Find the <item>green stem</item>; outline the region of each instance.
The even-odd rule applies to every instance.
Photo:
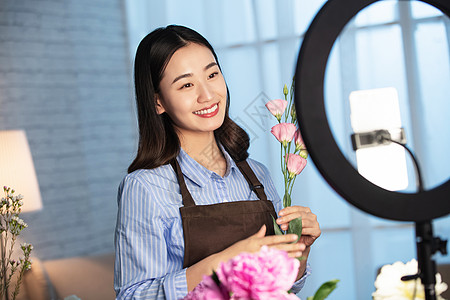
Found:
[[[2,260],[1,265],[2,278],[3,280],[2,285],[3,283],[2,289],[2,293],[4,296],[6,300],[10,299],[9,298],[8,292],[7,290],[8,286],[7,281],[7,267],[5,259],[6,257],[6,250],[7,244],[6,246],[7,241],[6,239],[7,235],[2,233],[0,242],[1,246],[1,256]]]
[[[283,174],[284,176],[285,170],[284,172],[283,158],[283,154],[282,156],[283,150],[283,145],[284,144],[280,143],[280,148],[281,146],[280,151],[281,155],[280,156],[280,167]]]
[[[285,194],[284,192],[285,196],[288,191],[289,173],[287,167],[287,157],[286,157],[288,153],[286,147],[283,147],[284,151],[284,162],[283,160],[284,166],[284,173],[283,171],[284,176],[285,190],[284,188]]]
[[[284,115],[284,122],[287,122],[288,117],[289,113],[290,101],[289,102],[287,97],[288,97],[285,93],[284,97],[285,95],[285,99],[288,103],[287,109],[285,110]]]
[[[13,295],[13,299],[11,300],[15,300],[17,295],[19,294],[21,281],[25,271],[26,271],[27,263],[29,260],[30,252],[26,252],[28,253],[24,253],[25,255],[21,269],[17,281]]]
[[[10,249],[8,254],[8,258],[6,261],[7,270],[8,270],[11,259],[11,257],[14,247],[17,236],[13,234],[12,235]],[[15,271],[16,270],[11,267],[11,269],[10,273],[6,282],[6,291],[7,291],[10,285],[12,277],[13,277]],[[6,276],[6,273],[5,274]]]
[[[297,177],[297,175],[295,176],[294,177],[292,181],[292,183],[290,189],[290,193],[292,196],[292,191],[295,181]]]

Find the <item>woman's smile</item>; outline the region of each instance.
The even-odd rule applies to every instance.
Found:
[[[194,112],[193,112],[194,114],[200,116],[198,117],[209,118],[214,116],[218,114],[219,109],[219,103],[216,103],[211,106]]]

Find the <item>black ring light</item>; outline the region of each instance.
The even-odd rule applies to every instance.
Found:
[[[381,0],[328,0],[314,18],[305,36],[300,51],[296,68],[295,83],[295,103],[303,138],[311,157],[321,174],[332,188],[351,204],[368,213],[383,218],[401,221],[413,221],[417,222],[428,221],[446,215],[450,213],[450,180],[432,189],[422,192],[409,194],[389,191],[375,185],[364,178],[357,171],[347,160],[341,152],[335,141],[329,126],[324,105],[324,79],[328,58],[335,41],[346,24],[360,11],[369,5]],[[450,17],[450,0],[421,0],[439,9],[446,15]]]

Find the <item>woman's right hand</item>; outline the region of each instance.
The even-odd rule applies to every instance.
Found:
[[[266,227],[264,224],[257,233],[243,240],[237,242],[231,246],[222,251],[217,254],[217,258],[221,261],[227,261],[243,252],[247,252],[251,253],[258,252],[264,245],[286,251],[290,257],[302,257],[302,251],[304,251],[306,247],[303,243],[294,243],[299,237],[295,234],[277,235],[265,236],[266,231]]]
[[[257,233],[247,238],[237,242],[224,250],[220,252],[213,254],[186,269],[186,274],[188,290],[190,291],[200,283],[204,275],[210,275],[218,266],[220,262],[225,262],[238,255],[243,252],[247,252],[252,253],[257,252],[265,245],[286,251],[290,257],[301,257],[306,247],[304,243],[294,243],[298,238],[296,234],[277,235],[265,236],[266,231],[266,227],[264,224]]]

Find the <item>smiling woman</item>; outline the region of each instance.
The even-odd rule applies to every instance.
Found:
[[[219,142],[227,148],[232,158],[236,160],[242,160],[248,157],[249,138],[247,134],[228,117],[228,92],[216,55],[211,45],[200,34],[181,26],[169,26],[165,30],[161,28],[156,30],[141,41],[136,54],[135,63],[135,84],[139,123],[140,139],[137,156],[129,168],[130,173],[138,169],[145,168],[151,169],[166,164],[177,156],[181,145],[189,141],[189,135],[195,132],[194,128],[188,129],[193,126],[202,131],[210,131],[201,136],[211,140],[214,134]],[[217,104],[218,108],[216,118],[209,110]],[[218,148],[214,147],[215,143],[209,143],[216,156]],[[201,116],[208,119],[201,123]],[[194,123],[185,128],[192,120]],[[222,134],[226,130],[228,134]]]
[[[199,283],[204,275],[210,275],[220,262],[228,260],[243,252],[258,252],[264,245],[284,250],[292,257],[308,257],[311,245],[321,232],[315,216],[310,210],[298,206],[282,209],[282,205],[266,167],[248,157],[249,138],[246,132],[229,118],[228,113],[230,103],[227,86],[216,55],[209,42],[196,32],[186,27],[173,25],[157,29],[142,40],[137,50],[135,62],[135,82],[140,138],[137,156],[129,168],[129,173],[120,184],[118,199],[119,206],[115,237],[116,256],[115,263],[115,288],[118,299],[181,299]],[[284,216],[277,221],[285,228],[291,220],[301,216],[303,221],[303,235],[312,237],[309,242],[294,242],[298,237],[294,234],[275,236],[272,218],[277,218],[277,213]],[[309,273],[306,259],[299,264],[297,279],[291,290],[297,292],[302,288]]]

